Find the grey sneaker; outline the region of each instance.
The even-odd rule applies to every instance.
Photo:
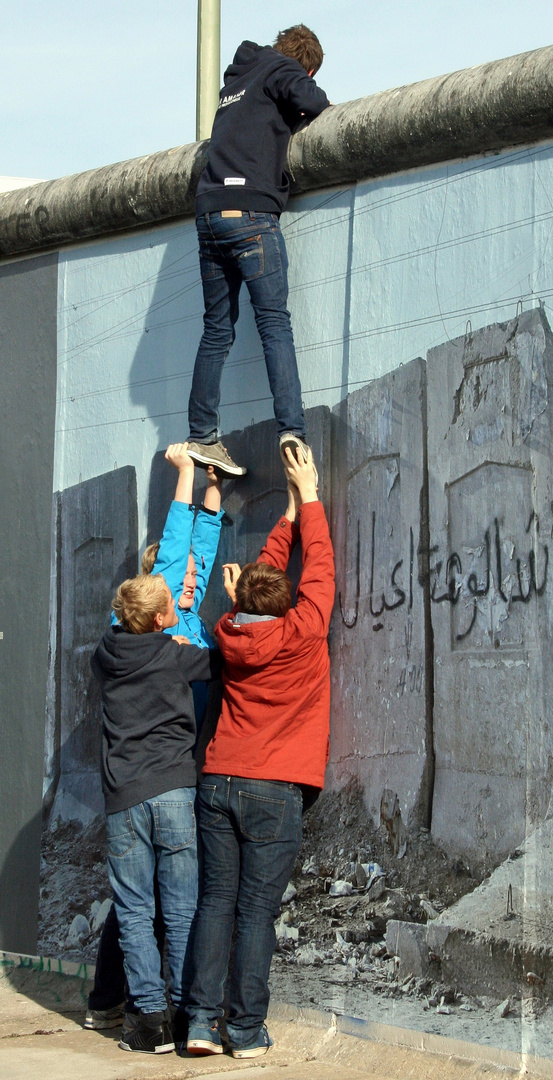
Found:
[[[307,452],[309,448],[306,442],[300,437],[293,433],[285,432],[279,437],[279,449],[281,458],[285,466],[289,464],[288,460],[285,454],[285,449],[289,448],[294,456],[298,447],[299,447],[304,460],[307,461]],[[318,488],[318,474],[315,465],[313,464],[316,485]]]
[[[268,1033],[266,1026],[263,1025],[256,1039],[244,1047],[232,1047],[231,1052],[233,1058],[240,1059],[254,1058],[265,1054],[273,1047],[274,1043]]]
[[[187,451],[189,456],[199,465],[204,468],[212,466],[219,472],[229,476],[241,476],[246,474],[247,469],[236,464],[232,459],[220,441],[212,444],[204,444],[191,441],[188,445]]]
[[[85,1029],[94,1030],[104,1030],[120,1026],[123,1020],[125,1013],[125,1002],[107,1010],[101,1010],[87,1009],[86,1017],[83,1025]]]

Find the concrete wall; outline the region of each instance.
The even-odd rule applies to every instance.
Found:
[[[353,774],[362,782],[367,804],[376,822],[387,812],[385,805],[399,796],[403,816],[413,825],[430,825],[433,774],[431,690],[433,676],[425,593],[419,586],[421,552],[427,548],[426,391],[424,362],[418,359],[348,396],[335,425],[334,448],[336,493],[334,535],[339,593],[332,631],[333,719],[329,782],[340,787]]]
[[[333,697],[330,786],[360,777],[371,814],[398,822],[398,846],[411,826],[426,823],[451,850],[495,857],[509,849],[544,811],[549,789],[547,534],[549,530],[550,303],[553,290],[552,142],[536,143],[307,193],[293,199],[282,221],[290,259],[290,299],[305,405],[336,546],[338,599],[332,630]],[[30,528],[24,525],[13,577],[37,566],[36,661],[25,691],[35,698],[23,707],[12,684],[4,711],[14,755],[24,711],[35,770],[30,798],[22,799],[12,770],[5,803],[14,824],[0,855],[4,867],[24,858],[24,829],[36,839],[40,800],[36,781],[47,707],[45,767],[47,807],[86,822],[99,806],[94,737],[96,713],[87,682],[86,660],[116,582],[160,529],[175,478],[162,457],[167,443],[186,437],[186,406],[203,311],[192,219],[176,218],[89,241],[63,233],[58,257],[32,258],[2,267],[2,289],[14,347],[2,344],[2,360],[20,397],[2,399],[3,430],[10,437],[10,520],[24,522],[27,491],[40,528],[37,552],[27,559]],[[222,531],[221,558],[252,558],[284,500],[269,387],[247,298],[223,379],[221,422],[229,447],[251,468],[245,483],[229,482],[225,496],[232,525]],[[21,460],[13,449],[21,438],[21,418],[44,455]],[[205,606],[211,622],[225,601],[216,578]],[[20,947],[2,891],[0,915],[12,948]],[[37,381],[31,361],[46,339],[48,364]],[[53,361],[57,357],[56,441],[53,437]],[[50,667],[46,678],[48,595],[50,582]],[[40,389],[40,408],[29,400],[27,386]],[[36,877],[27,895],[36,904]],[[91,581],[90,602],[82,578]]]
[[[2,733],[0,807],[2,858],[0,865],[0,947],[36,952],[39,874],[48,641],[52,481],[55,409],[57,256],[51,255],[0,268],[0,353],[2,360],[0,443],[0,538],[2,554],[0,573],[0,718]]]
[[[538,309],[496,326],[467,334],[428,353],[428,437],[429,441],[431,554],[430,579],[435,648],[434,745],[437,759],[432,830],[439,841],[462,850],[478,850],[487,855],[514,850],[521,839],[521,823],[544,819],[550,799],[553,774],[553,738],[550,721],[553,611],[549,562],[552,529],[552,419],[553,339],[544,313]]]
[[[290,257],[290,298],[306,409],[327,411],[319,443],[326,504],[332,515],[340,597],[332,633],[334,705],[329,784],[340,785],[352,774],[362,779],[370,812],[379,820],[382,800],[397,798],[404,823],[432,823],[438,838],[462,851],[506,851],[525,826],[526,802],[521,793],[507,828],[501,808],[481,827],[480,802],[462,789],[462,823],[450,804],[448,767],[462,773],[461,760],[451,765],[457,723],[465,723],[451,686],[443,686],[446,668],[444,655],[433,658],[433,623],[442,645],[446,639],[440,621],[445,607],[432,602],[439,549],[443,576],[452,538],[444,529],[440,498],[450,502],[451,468],[461,466],[456,439],[465,439],[461,423],[452,424],[461,376],[447,374],[467,328],[487,327],[515,316],[520,297],[529,308],[542,296],[545,319],[553,277],[548,237],[552,215],[547,195],[553,175],[553,147],[543,145],[401,175],[295,199],[282,221]],[[126,466],[136,475],[139,545],[159,532],[166,506],[153,507],[160,483],[168,500],[173,478],[161,454],[168,442],[186,436],[186,402],[203,313],[193,224],[185,221],[65,250],[59,257],[58,412],[54,486],[59,492]],[[222,390],[221,422],[231,448],[246,459],[252,473],[244,485],[230,484],[227,497],[234,526],[223,533],[223,557],[251,558],[284,498],[273,441],[272,405],[259,342],[245,297],[237,340],[226,366]],[[501,403],[505,396],[502,361],[486,365]],[[539,798],[527,806],[530,817],[542,812],[549,773],[544,761]],[[531,408],[540,408],[547,381],[545,360],[533,396]],[[490,472],[481,485],[487,492],[508,483]],[[224,598],[219,587],[207,605],[213,618]],[[483,434],[462,447],[486,446]],[[432,408],[426,416],[427,376]],[[499,797],[492,783],[489,808]],[[492,775],[510,776],[500,764]],[[475,717],[483,704],[474,697]]]

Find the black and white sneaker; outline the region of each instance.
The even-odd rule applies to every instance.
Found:
[[[176,1050],[169,1021],[169,1015],[167,1011],[163,1012],[145,1013],[141,1011],[135,1027],[126,1035],[121,1037],[118,1045],[122,1049],[128,1051],[155,1054],[167,1053]]]
[[[105,1030],[120,1026],[124,1017],[125,1004],[123,1001],[121,1004],[106,1010],[87,1009],[86,1017],[83,1025],[85,1029],[92,1030]]]
[[[192,441],[188,443],[187,450],[188,455],[199,465],[205,469],[212,465],[217,472],[230,476],[242,476],[247,473],[247,469],[236,464],[230,456],[220,441],[210,444],[204,444]]]

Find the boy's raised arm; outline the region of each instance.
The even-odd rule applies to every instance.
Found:
[[[333,550],[324,508],[318,499],[316,478],[310,449],[305,460],[301,454],[295,458],[290,449],[286,449],[288,464],[285,469],[288,481],[297,487],[301,501],[299,513],[303,568],[297,591],[297,604],[293,616],[308,623],[314,633],[327,636],[334,599],[335,586],[334,582],[335,572]]]
[[[223,513],[221,509],[221,479],[217,476],[213,467],[208,467],[207,472],[208,485],[204,497],[203,505],[199,507],[194,523],[191,542],[191,547],[196,567],[196,588],[194,596],[193,610],[197,612],[204,598],[217,552],[220,536]]]
[[[273,528],[256,561],[266,563],[286,572],[293,549],[299,538],[299,529],[295,523],[300,503],[299,493],[296,487],[288,482],[288,505],[284,515],[279,520]]]
[[[191,543],[194,514],[192,507],[192,498],[194,474],[194,463],[187,453],[187,443],[170,444],[165,454],[166,459],[179,471],[174,499],[169,509],[159,549],[152,573],[162,573],[172,594],[176,598],[181,595],[184,576],[186,572]]]

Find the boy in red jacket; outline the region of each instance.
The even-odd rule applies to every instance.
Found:
[[[241,569],[235,564],[224,567],[226,590],[235,602],[233,611],[221,619],[214,630],[224,661],[222,711],[215,736],[208,745],[199,796],[199,820],[204,852],[204,891],[198,917],[194,951],[195,973],[188,1006],[189,1026],[187,1050],[195,1055],[223,1053],[219,1029],[232,933],[237,919],[227,1030],[234,1058],[258,1057],[273,1046],[264,1023],[269,1002],[268,977],[275,941],[274,922],[301,843],[302,796],[304,788],[322,789],[328,753],[330,688],[327,638],[334,596],[334,559],[327,521],[318,497],[311,450],[305,461],[299,449],[297,458],[287,449],[288,509],[271,532],[257,562]],[[302,543],[303,565],[295,609],[291,607],[291,584],[285,572],[296,540]]]

